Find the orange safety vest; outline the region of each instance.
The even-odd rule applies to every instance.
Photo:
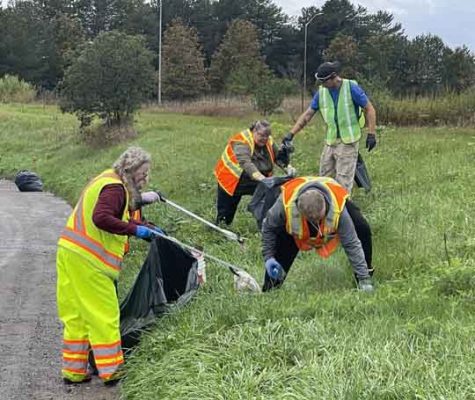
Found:
[[[339,244],[339,238],[337,232],[340,216],[349,195],[345,188],[344,188],[333,179],[325,177],[298,177],[287,182],[281,186],[286,222],[286,231],[293,237],[298,248],[303,251],[307,251],[315,248],[316,252],[323,258],[327,258],[335,251]],[[307,220],[301,215],[297,207],[297,200],[300,194],[310,188],[320,190],[329,203],[329,208],[324,219],[320,224],[319,231],[315,237],[310,237],[310,231]]]
[[[105,270],[116,277],[120,271],[123,258],[126,250],[128,239],[127,235],[121,235],[113,234],[97,228],[92,219],[94,209],[99,197],[101,191],[106,185],[113,184],[119,184],[124,185],[119,176],[111,168],[100,174],[89,183],[83,191],[78,202],[68,220],[59,240],[58,245],[64,247],[77,253],[89,260],[94,265],[100,269]],[[125,221],[129,221],[129,197],[126,189],[126,203],[121,220]]]
[[[251,152],[251,156],[253,155],[255,148],[255,144],[253,135],[250,129],[246,130],[236,134],[230,139],[221,157],[217,163],[214,170],[214,174],[221,188],[227,192],[231,196],[233,195],[239,182],[239,180],[243,172],[232,147],[233,143],[243,143],[249,146]],[[272,137],[270,137],[266,144],[267,150],[271,157],[272,163],[275,163],[275,156],[273,148],[273,142]]]

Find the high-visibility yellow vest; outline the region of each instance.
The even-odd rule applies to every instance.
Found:
[[[307,251],[314,248],[319,255],[324,258],[328,257],[335,251],[339,244],[339,238],[337,232],[340,215],[344,208],[348,194],[346,190],[332,178],[322,177],[298,177],[287,182],[281,186],[286,222],[285,228],[288,234],[292,235],[298,248],[303,251]],[[319,231],[315,237],[310,237],[310,231],[307,220],[301,215],[297,207],[297,202],[299,195],[309,188],[320,190],[326,199],[330,201],[326,216],[319,225]]]
[[[246,130],[236,134],[230,139],[221,157],[217,163],[214,170],[214,174],[221,188],[226,191],[229,195],[233,195],[239,182],[239,180],[243,172],[232,147],[233,143],[243,143],[250,147],[251,156],[254,154],[255,144],[253,135],[250,129]],[[270,136],[265,146],[274,164],[275,160],[275,156],[273,148],[273,140]]]
[[[78,202],[68,220],[59,240],[58,245],[71,250],[86,258],[92,263],[99,268],[105,270],[113,275],[118,275],[121,269],[121,265],[128,241],[127,235],[118,235],[107,232],[96,227],[92,219],[95,206],[102,190],[106,185],[115,184],[123,184],[126,195],[126,202],[123,214],[121,219],[125,222],[129,220],[129,213],[128,206],[129,202],[128,193],[120,177],[115,173],[113,169],[109,169],[100,174],[90,182],[83,191]]]
[[[341,141],[346,144],[353,143],[359,141],[361,137],[361,131],[360,122],[351,95],[350,82],[357,84],[357,81],[351,81],[347,79],[343,79],[340,89],[336,108],[337,112],[336,121],[335,118],[335,106],[329,90],[322,86],[319,90],[319,109],[324,120],[327,126],[326,137],[326,144],[331,145],[336,143],[338,130],[339,130]],[[363,125],[364,127],[364,118]]]

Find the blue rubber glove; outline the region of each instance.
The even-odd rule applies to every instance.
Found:
[[[281,281],[284,279],[286,274],[283,268],[279,262],[273,257],[271,257],[265,261],[265,268],[270,278]]]
[[[147,240],[149,240],[157,236],[155,232],[151,229],[147,227],[142,225],[138,225],[136,229],[135,236],[142,239]]]

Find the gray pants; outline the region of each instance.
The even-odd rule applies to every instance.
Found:
[[[332,145],[325,145],[321,155],[319,175],[333,178],[351,193],[353,185],[357,160],[359,146],[359,142],[349,144],[339,143]]]

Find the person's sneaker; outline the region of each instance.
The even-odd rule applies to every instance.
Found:
[[[358,281],[358,286],[359,290],[364,291],[362,292],[370,293],[374,292],[374,287],[372,282],[370,278],[365,278]]]
[[[120,382],[121,378],[116,378],[118,379],[110,379],[106,381],[104,381],[104,385],[108,387],[112,387],[116,385]]]
[[[90,375],[88,375],[82,380],[78,381],[74,381],[69,379],[65,377],[63,377],[63,383],[67,385],[73,385],[85,383],[90,382],[92,378]]]

